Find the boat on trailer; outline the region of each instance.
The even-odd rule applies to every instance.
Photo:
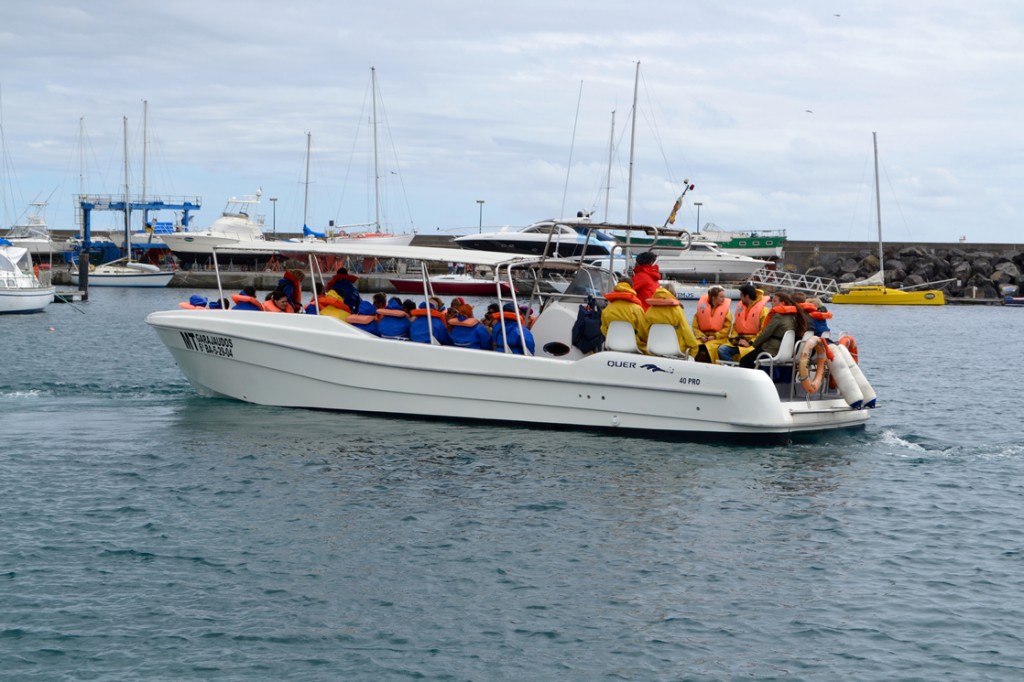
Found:
[[[492,269],[497,302],[530,306],[539,312],[532,326],[536,352],[521,355],[376,337],[331,316],[181,308],[155,312],[146,318],[196,391],[203,396],[234,399],[264,405],[382,414],[400,417],[440,418],[692,438],[739,438],[759,443],[864,425],[870,412],[856,408],[826,386],[811,395],[802,395],[797,382],[778,386],[765,371],[696,362],[686,359],[607,350],[586,354],[572,344],[573,328],[583,304],[592,303],[615,284],[611,272],[578,264],[572,283],[561,293],[519,295],[514,284],[518,270],[545,267],[545,259],[534,256],[440,248],[362,244],[249,245],[250,249],[283,250],[295,258],[308,257],[310,269],[318,280],[330,275],[317,271],[318,256],[409,259],[424,264],[456,261]],[[511,286],[507,299],[498,293],[502,282]],[[421,295],[431,295],[427,277]],[[225,296],[217,271],[220,298]]]

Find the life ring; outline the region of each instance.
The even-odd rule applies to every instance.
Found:
[[[95,265],[91,263],[90,263],[88,267],[89,272],[91,272],[95,271]]]
[[[839,339],[837,343],[846,347],[855,362],[859,363],[859,357],[857,345],[853,336],[845,335]]]
[[[825,375],[826,359],[832,360],[832,354],[823,340],[813,336],[803,343],[799,357],[797,378],[808,395],[812,395],[820,391]],[[813,379],[809,370],[811,352],[817,349]]]

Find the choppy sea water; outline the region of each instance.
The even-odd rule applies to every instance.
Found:
[[[196,397],[143,319],[148,312],[176,305],[191,292],[93,289],[88,304],[51,306],[41,315],[1,318],[6,359],[0,389],[0,679],[608,680],[1015,680],[1024,678],[1024,445],[1020,433],[1023,360],[1009,342],[999,350],[989,340],[1022,338],[1024,314],[1020,309],[834,307],[833,327],[856,334],[863,366],[882,404],[865,430],[787,447],[692,444],[569,432],[456,424],[262,407]]]

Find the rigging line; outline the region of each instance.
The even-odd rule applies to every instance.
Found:
[[[565,183],[563,193],[560,215],[558,216],[565,217],[565,204],[567,197],[568,187],[571,170],[574,147],[578,124],[583,85],[583,80],[581,80],[579,88],[575,118],[569,153],[569,157],[567,166]]]

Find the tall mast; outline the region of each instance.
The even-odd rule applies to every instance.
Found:
[[[84,195],[84,116],[80,117],[79,134],[79,163],[80,167],[79,172],[79,195],[80,197]]]
[[[303,224],[304,232],[308,225],[307,221],[308,211],[309,181],[310,160],[311,144],[311,132],[307,132],[307,145],[306,162],[305,185]]]
[[[614,145],[615,119],[615,111],[611,111],[611,127],[609,147],[609,158],[607,170],[606,191],[604,217],[604,221],[607,222],[608,216],[609,199],[611,186],[611,173]]]
[[[124,222],[126,259],[130,262],[131,258],[130,223],[129,188],[128,144],[127,123],[126,115],[123,119],[124,161]]]
[[[146,203],[147,179],[147,158],[148,114],[148,101],[143,99],[143,133],[142,178],[141,201],[143,205]],[[148,210],[143,207],[143,229],[148,225]],[[152,232],[149,237],[152,238]]]
[[[874,161],[875,179],[876,209],[878,237],[879,245],[879,271],[882,276],[884,285],[884,268],[883,261],[884,255],[882,234],[880,201],[878,156],[877,133],[873,132]]]
[[[376,230],[380,232],[380,194],[379,190],[380,180],[378,153],[378,138],[376,102],[377,94],[375,71],[375,67],[371,67],[371,74],[373,125],[374,167],[375,197],[375,222]]]
[[[635,137],[636,128],[637,110],[638,88],[640,63],[638,60],[636,68],[633,103],[632,108],[632,121],[629,164],[627,200],[627,206],[626,225],[632,225],[632,220],[631,216],[634,167]]]

